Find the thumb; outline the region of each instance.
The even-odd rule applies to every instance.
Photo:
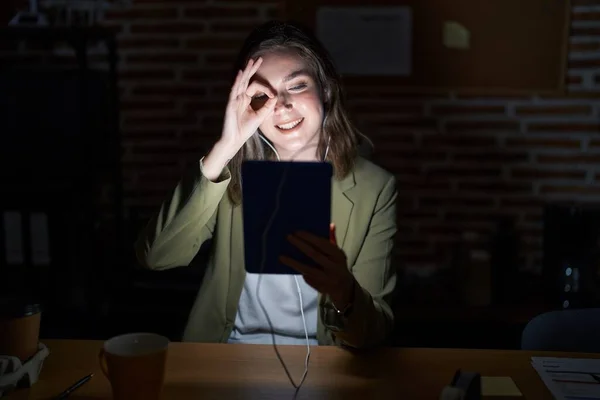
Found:
[[[256,111],[257,116],[262,120],[263,120],[267,117],[273,112],[277,99],[277,98],[272,97],[274,98],[269,98],[264,105],[260,109]]]
[[[331,243],[335,245],[337,245],[337,242],[335,234],[335,225],[336,224],[332,223],[330,225],[330,231],[329,238]]]

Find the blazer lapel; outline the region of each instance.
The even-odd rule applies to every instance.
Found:
[[[352,171],[348,176],[339,181],[334,178],[332,181],[331,214],[332,220],[336,227],[336,240],[339,247],[347,253],[346,242],[353,243],[353,240],[346,240],[350,237],[351,238],[354,230],[350,230],[350,222],[354,207],[354,202],[352,199],[352,192],[356,185],[354,174]],[[317,328],[319,342],[325,343],[331,340],[326,331],[322,318],[322,313],[318,312],[318,319],[319,323]],[[325,302],[325,297],[320,292],[318,295],[318,302],[322,307]]]
[[[351,197],[351,193],[356,184],[353,173],[351,173],[346,177],[339,181],[334,179],[332,183],[332,192],[331,209],[332,221],[335,225],[336,229],[336,238],[338,245],[343,249],[349,232],[350,220],[354,207],[354,203]]]

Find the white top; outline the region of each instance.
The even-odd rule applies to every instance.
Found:
[[[298,285],[300,288],[301,296],[308,335],[310,345],[318,345],[316,337],[317,330],[318,292],[307,284],[301,275],[296,276],[292,275],[260,274],[246,273],[246,277],[233,330],[228,343],[273,344],[272,330],[275,337],[275,344],[306,345],[306,340],[304,326],[300,306],[301,301],[298,291]]]
[[[300,306],[302,302],[309,341],[310,345],[317,345],[318,292],[307,284],[301,275],[281,275],[261,274],[246,273],[246,278],[240,299],[234,327],[228,343],[273,344],[274,339],[276,344],[306,344],[306,335]],[[202,173],[204,156],[199,162]]]

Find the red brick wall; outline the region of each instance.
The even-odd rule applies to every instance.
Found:
[[[484,243],[495,228],[495,218],[502,215],[515,216],[524,246],[521,256],[525,269],[538,269],[541,261],[542,204],[546,201],[559,200],[587,201],[600,199],[600,126],[598,122],[600,102],[600,78],[596,75],[600,62],[600,1],[574,0],[569,69],[565,77],[569,90],[568,96],[472,97],[449,93],[441,95],[404,94],[396,87],[370,85],[367,81],[355,82],[346,88],[354,118],[376,145],[376,161],[397,175],[400,193],[398,257],[405,265],[441,267],[446,261],[452,244],[464,231],[477,232]],[[104,24],[119,30],[123,152],[126,206],[158,206],[186,168],[196,163],[218,136],[228,87],[229,70],[237,48],[252,27],[278,14],[277,2],[224,0],[133,0],[131,8],[107,11]]]
[[[276,14],[276,3],[223,1],[210,3],[203,1],[170,1],[134,0],[132,8],[124,10],[112,10],[105,15],[108,26],[117,26],[122,32],[119,37],[121,60],[120,77],[124,91],[122,98],[122,121],[127,205],[157,205],[184,170],[196,162],[218,136],[227,94],[233,57],[250,29]]]
[[[376,144],[376,161],[398,176],[400,196],[398,255],[403,264],[440,266],[447,260],[450,244],[465,231],[479,232],[482,241],[488,240],[497,216],[508,215],[517,218],[519,234],[524,244],[522,257],[525,268],[539,268],[541,256],[542,202],[555,199],[590,200],[600,198],[597,169],[600,158],[598,114],[600,87],[595,71],[600,64],[600,4],[587,2],[574,4],[569,73],[565,76],[570,92],[567,97],[481,97],[457,96],[452,93],[436,96],[402,94],[397,88],[357,82],[346,88],[354,118]],[[251,28],[277,13],[277,3],[244,1],[181,1],[135,0],[130,10],[108,12],[106,20],[123,27],[120,35],[124,152],[127,204],[158,204],[183,171],[198,159],[218,136],[228,85],[228,74],[237,47]]]

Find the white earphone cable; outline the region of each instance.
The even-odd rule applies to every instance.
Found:
[[[276,193],[275,206],[273,212],[270,217],[264,232],[262,240],[263,247],[262,251],[261,272],[256,290],[256,296],[264,314],[270,327],[273,344],[275,352],[279,360],[282,365],[287,376],[294,388],[298,391],[306,379],[308,372],[311,350],[306,320],[304,312],[304,307],[301,288],[296,274],[294,276],[299,298],[300,310],[302,318],[305,335],[307,350],[305,361],[305,368],[299,384],[296,384],[289,371],[277,347],[273,325],[265,307],[259,295],[259,289],[263,276],[262,272],[266,261],[267,245],[267,236],[270,228],[279,209],[281,195],[287,176],[287,169],[285,169]],[[259,136],[274,152],[278,160],[281,161],[279,154],[273,145],[259,132]],[[327,159],[329,149],[330,137],[329,137],[323,161]],[[303,146],[296,154],[301,151],[306,150]]]

